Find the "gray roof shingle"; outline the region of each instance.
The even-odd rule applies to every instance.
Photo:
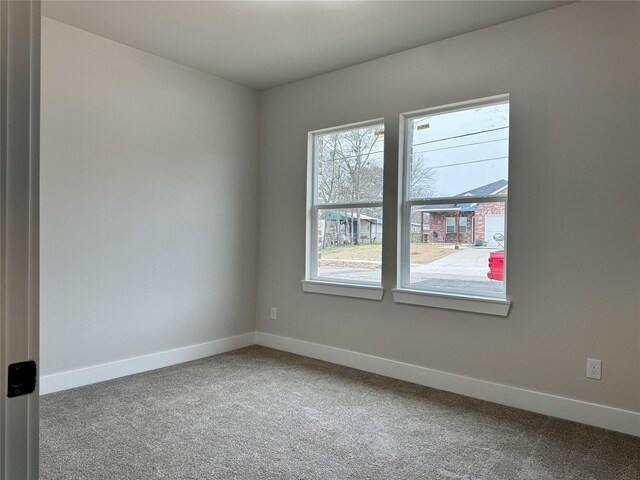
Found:
[[[456,197],[472,196],[486,196],[494,194],[507,187],[508,183],[507,180],[502,179],[458,194]],[[459,203],[457,204],[452,204],[432,205],[419,208],[413,211],[421,212],[456,211],[466,212],[475,211],[477,204],[465,203]]]
[[[500,190],[508,186],[507,180],[503,179],[496,181],[456,195],[457,196],[466,196],[464,195],[481,196],[490,195],[495,193]]]

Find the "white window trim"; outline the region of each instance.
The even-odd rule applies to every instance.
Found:
[[[408,168],[405,164],[405,152],[408,148],[407,122],[412,118],[440,112],[451,112],[481,105],[499,104],[509,100],[509,94],[505,94],[431,108],[412,111],[400,115],[398,169],[398,200],[397,213],[398,217],[397,240],[397,288],[392,289],[395,303],[401,303],[503,316],[507,316],[512,302],[506,294],[494,297],[489,295],[484,296],[460,292],[451,292],[444,290],[419,290],[409,288],[410,236],[410,215],[404,213],[414,205],[442,204],[455,203],[460,197],[444,197],[408,200],[409,190]],[[507,258],[506,238],[508,211],[507,194],[482,197],[465,197],[465,201],[470,203],[496,201],[505,201],[505,258]],[[507,284],[507,273],[505,269],[504,276],[505,287]],[[445,235],[447,231],[445,219]]]
[[[322,209],[366,208],[368,207],[383,208],[383,201],[375,202],[358,202],[322,205],[315,205],[315,197],[317,189],[317,178],[315,174],[316,167],[314,158],[315,148],[315,136],[345,130],[367,127],[380,124],[384,125],[384,118],[376,119],[312,131],[308,133],[307,152],[307,195],[306,208],[307,212],[306,223],[305,268],[305,278],[301,283],[304,292],[325,294],[376,300],[381,300],[383,295],[383,288],[381,282],[373,282],[337,279],[325,277],[315,276],[313,272],[317,272],[318,245],[317,238],[317,210]]]
[[[331,281],[309,280],[302,280],[302,287],[304,292],[322,294],[333,295],[357,298],[373,300],[382,300],[384,289],[382,286],[377,286],[361,284],[344,284]]]
[[[394,302],[407,304],[462,311],[472,312],[500,316],[507,316],[510,308],[511,302],[510,300],[499,299],[495,298],[430,291],[415,290],[404,288],[396,288],[392,290]]]
[[[465,235],[468,231],[467,227],[468,225],[468,218],[461,215],[458,219],[458,233],[465,233]],[[461,224],[464,219],[464,225]]]
[[[455,234],[456,232],[456,218],[454,217],[445,217],[445,234]],[[447,224],[449,223],[448,221],[449,219],[453,220],[453,225],[451,225],[451,226],[453,229],[453,231],[449,232],[449,229],[450,225]]]

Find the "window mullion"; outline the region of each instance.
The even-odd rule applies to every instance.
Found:
[[[406,200],[407,205],[411,206],[430,205],[457,204],[482,203],[485,202],[506,202],[507,198],[507,195],[495,195],[493,196],[466,196],[444,197],[432,198],[410,199]]]
[[[376,202],[362,202],[364,203],[356,202],[343,203],[329,204],[317,204],[313,207],[317,209],[328,210],[344,209],[357,208],[376,208],[384,206],[382,201],[378,201]]]

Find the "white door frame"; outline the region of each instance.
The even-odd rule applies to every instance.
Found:
[[[40,39],[40,3],[36,1],[1,1],[0,6],[0,259],[0,480],[38,480],[39,436],[38,387],[33,394],[11,398],[7,398],[8,386],[7,371],[10,364],[30,360],[39,361],[39,151]]]

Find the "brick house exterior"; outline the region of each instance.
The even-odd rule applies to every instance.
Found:
[[[505,214],[505,202],[484,202],[480,203],[463,203],[422,208],[416,211],[423,216],[422,223],[425,227],[423,238],[428,243],[449,243],[474,244],[479,241],[485,243],[493,240],[491,232],[487,232],[487,217],[492,216],[497,217],[498,222]],[[472,196],[505,195],[508,191],[508,184],[506,180],[500,180],[457,195],[461,197]]]
[[[473,212],[444,212],[442,213],[429,213],[429,220],[430,234],[429,243],[456,243],[469,244],[474,242],[473,235]],[[453,218],[454,225],[449,227],[448,232],[446,226],[447,218]],[[464,224],[465,220],[461,220],[461,218],[466,219],[466,227]]]

